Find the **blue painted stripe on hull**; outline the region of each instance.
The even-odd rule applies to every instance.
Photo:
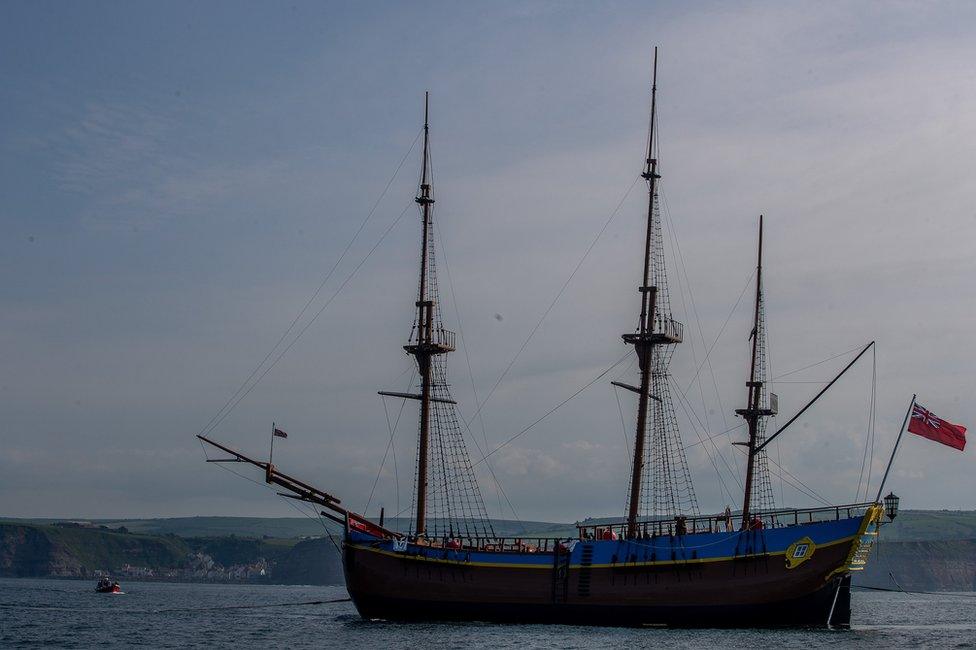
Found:
[[[857,534],[863,517],[845,519],[754,531],[738,531],[730,533],[700,533],[681,536],[663,536],[645,540],[587,540],[586,545],[591,547],[593,552],[590,567],[597,568],[630,564],[657,564],[671,562],[719,561],[754,555],[781,555],[793,543],[807,536],[819,547],[846,542]],[[414,557],[421,560],[548,570],[552,568],[552,553],[470,551],[409,545],[407,551],[395,551],[393,542],[355,531],[350,531],[347,542],[381,552]],[[569,559],[571,567],[578,567],[582,557],[582,543],[577,543]]]

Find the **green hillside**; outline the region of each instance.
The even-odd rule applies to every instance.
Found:
[[[71,524],[54,525],[16,522],[0,522],[0,577],[31,577],[50,576],[87,578],[103,572],[153,579],[236,581],[255,579],[270,581],[279,563],[287,569],[284,579],[297,580],[302,559],[310,560],[309,548],[331,553],[314,561],[335,566],[319,576],[331,575],[334,580],[338,574],[338,555],[328,538],[307,541],[320,543],[303,547],[296,553],[295,549],[305,543],[297,539],[270,539],[235,536],[180,537],[170,533],[164,535],[124,532],[99,526]]]
[[[84,576],[100,570],[115,570],[125,565],[177,567],[190,552],[189,546],[181,538],[138,534],[130,534],[97,528],[69,527],[50,525],[36,525],[12,523],[0,523],[0,575],[14,577],[44,575],[67,576]]]
[[[228,536],[289,539],[323,536],[326,532],[323,521],[303,517],[273,518],[248,517],[184,517],[180,518],[114,519],[89,520],[94,524],[113,528],[126,527],[130,532],[154,535],[176,535],[180,537],[219,537]],[[887,541],[922,541],[976,539],[976,511],[958,511],[906,510],[901,512],[893,523],[885,525],[883,535]],[[571,523],[503,520],[493,520],[495,534],[512,537],[519,536],[525,537],[542,536],[559,537],[575,535],[575,526]],[[49,519],[0,519],[11,522],[49,525],[59,520]],[[386,521],[387,527],[406,531],[410,523],[406,518]],[[587,523],[601,523],[619,521],[619,517],[588,518]],[[329,531],[336,533],[337,527],[329,522]]]
[[[894,522],[883,527],[883,536],[888,541],[926,541],[976,539],[976,511],[951,511],[947,510],[933,511],[907,510],[899,513]]]
[[[182,537],[205,537],[228,536],[289,539],[321,536],[329,532],[335,533],[339,527],[331,523],[325,528],[325,522],[304,517],[280,518],[237,517],[185,517],[181,518],[135,519],[104,519],[86,520],[93,524],[113,528],[126,527],[130,532],[159,535],[173,534]],[[530,521],[495,520],[493,524],[496,534],[503,536],[567,536],[576,534],[573,524]],[[28,519],[0,519],[12,523],[49,525],[62,520],[32,518]],[[386,526],[399,530],[408,530],[410,522],[404,518],[385,521]]]

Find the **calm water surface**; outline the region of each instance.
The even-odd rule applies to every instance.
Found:
[[[465,647],[520,648],[743,647],[976,647],[976,594],[913,595],[878,592],[855,592],[852,630],[706,630],[629,629],[558,626],[513,626],[481,623],[461,624],[397,624],[361,621],[351,603],[222,609],[231,607],[275,605],[346,597],[342,587],[210,585],[125,582],[125,595],[95,594],[94,582],[29,579],[0,579],[0,647],[172,647],[205,646],[216,648],[276,647],[280,648],[357,647],[461,648]]]

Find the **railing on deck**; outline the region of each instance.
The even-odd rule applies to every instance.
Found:
[[[669,519],[651,519],[637,522],[638,539],[669,535],[702,533],[733,532],[741,529],[741,513],[732,512],[727,518],[725,514],[693,517],[677,517]],[[750,528],[777,528],[857,517],[864,514],[873,502],[804,509],[786,509],[757,512],[753,514]],[[626,539],[628,526],[626,522],[578,525],[580,539]]]
[[[568,544],[574,539],[570,537],[556,538],[530,537],[503,537],[495,538],[473,537],[458,537],[426,538],[419,540],[413,537],[407,539],[412,543],[427,547],[441,550],[462,552],[469,551],[503,552],[510,553],[550,553],[559,548],[564,551],[568,549]]]

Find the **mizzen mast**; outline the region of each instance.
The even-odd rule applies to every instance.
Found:
[[[763,449],[765,438],[765,418],[776,414],[776,400],[774,395],[768,405],[764,403],[766,372],[765,330],[762,285],[763,218],[760,214],[753,327],[751,334],[752,343],[749,380],[747,381],[748,395],[746,408],[738,409],[735,412],[746,420],[748,426],[749,438],[746,443],[736,443],[747,447],[747,464],[742,513],[742,529],[750,528],[751,508],[756,499],[754,493],[757,476],[759,480],[759,501],[771,506],[772,494],[769,482],[765,453]]]
[[[662,309],[660,289],[664,282],[663,250],[655,250],[654,243],[660,248],[660,226],[657,202],[659,175],[655,147],[657,50],[655,46],[654,55],[651,108],[646,164],[642,176],[648,183],[648,198],[642,283],[638,289],[641,296],[641,308],[637,332],[622,335],[625,343],[633,345],[637,354],[640,371],[640,386],[636,389],[639,399],[628,512],[628,537],[635,537],[637,533],[647,444],[648,418],[651,398],[657,402],[655,429],[661,429],[661,438],[666,437],[667,420],[674,419],[669,395],[651,395],[652,383],[656,392],[667,393],[667,363],[670,355],[663,356],[654,352],[656,348],[682,342],[682,326],[671,318],[669,306]],[[663,485],[673,477],[669,468],[660,476],[655,472],[655,490],[673,492],[674,485]],[[656,447],[655,456],[669,456],[674,452],[667,440],[652,440]]]

